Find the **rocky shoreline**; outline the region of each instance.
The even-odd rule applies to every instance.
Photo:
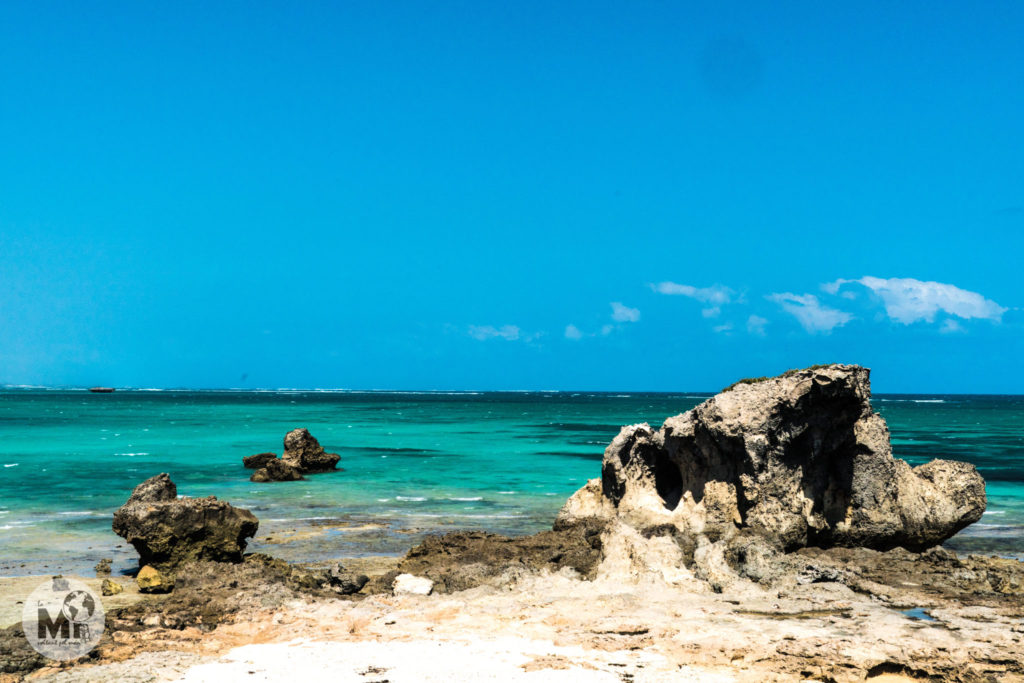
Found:
[[[867,369],[833,364],[735,386],[655,430],[645,425],[626,426],[606,450],[600,479],[592,480],[568,501],[550,531],[514,538],[470,530],[428,538],[400,558],[343,561],[317,566],[292,565],[264,554],[244,554],[245,540],[257,532],[254,516],[215,499],[179,499],[164,474],[141,484],[115,518],[114,528],[138,549],[141,565],[160,571],[170,592],[140,595],[108,610],[106,631],[96,651],[73,665],[57,668],[30,649],[17,625],[0,631],[0,680],[220,680],[249,668],[269,679],[286,678],[303,656],[337,663],[336,680],[444,680],[445,664],[415,670],[416,648],[429,645],[499,680],[565,675],[564,680],[962,680],[1024,680],[1024,562],[985,556],[960,557],[939,545],[984,512],[984,484],[972,466],[940,460],[914,468],[892,457],[884,421],[871,408]],[[343,669],[365,659],[365,669]]]

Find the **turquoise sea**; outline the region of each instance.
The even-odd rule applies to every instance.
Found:
[[[127,391],[104,395],[72,390],[0,389],[0,576],[61,572],[89,573],[100,558],[114,557],[116,571],[135,566],[135,553],[110,531],[111,515],[140,480],[168,471],[184,496],[214,495],[254,511],[262,525],[251,547],[300,562],[337,557],[402,553],[423,534],[457,528],[476,528],[505,533],[526,533],[548,528],[563,501],[589,478],[599,476],[601,452],[623,424],[647,421],[654,425],[707,399],[707,394],[505,393],[429,393],[281,391]],[[895,455],[916,464],[938,456],[976,463],[988,483],[989,507],[983,519],[948,542],[955,549],[1024,557],[1024,396],[914,396],[876,395],[872,402],[890,424]],[[284,433],[300,425],[309,428],[327,450],[341,454],[344,471],[313,476],[301,483],[252,484],[241,457],[261,451],[281,451]]]

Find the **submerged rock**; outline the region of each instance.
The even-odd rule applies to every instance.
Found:
[[[254,482],[269,482],[292,481],[303,480],[304,478],[299,470],[282,460],[275,457],[266,462],[264,466],[256,470],[249,479]]]
[[[640,530],[671,525],[680,536],[709,541],[727,540],[742,530],[769,538],[786,552],[805,546],[925,549],[938,544],[981,517],[986,505],[984,482],[972,464],[938,459],[916,467],[893,458],[886,423],[870,406],[869,369],[852,365],[830,365],[790,372],[775,378],[739,383],[684,414],[668,418],[658,431],[645,424],[624,427],[605,451],[600,480],[593,480],[572,496],[558,516],[561,524],[588,518],[614,520]],[[765,565],[765,551],[758,550],[759,564]]]
[[[291,430],[284,438],[284,453],[281,460],[303,473],[313,473],[329,471],[335,469],[340,459],[340,455],[325,452],[315,437],[305,428]]]
[[[167,474],[162,473],[138,485],[124,505],[115,512],[112,527],[113,531],[130,542],[139,554],[141,566],[149,565],[164,570],[172,569],[185,561],[202,559],[224,562],[240,562],[248,540],[258,531],[258,520],[250,511],[234,507],[212,496],[198,499],[178,499],[176,487]]]
[[[277,455],[275,453],[267,452],[243,457],[243,466],[248,469],[259,469],[265,467],[268,463],[277,459]]]

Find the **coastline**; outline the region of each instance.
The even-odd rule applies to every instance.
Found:
[[[262,552],[320,545],[336,559],[347,535],[376,539],[395,531],[373,518],[315,519],[316,525],[264,528],[265,541],[247,546],[259,527],[252,511],[213,498],[182,496],[167,472],[138,483],[114,515],[113,530],[139,552],[139,589],[161,591],[160,596],[127,591],[109,604],[105,633],[89,656],[58,667],[30,650],[18,624],[0,630],[4,682],[28,676],[41,680],[290,680],[298,671],[314,677],[328,661],[337,680],[369,681],[472,680],[716,681],[1005,680],[1024,680],[1024,562],[991,556],[959,556],[940,545],[982,518],[987,505],[984,479],[972,464],[939,458],[916,466],[894,458],[884,418],[872,410],[867,369],[833,364],[740,383],[654,430],[646,423],[624,426],[604,451],[600,479],[590,479],[566,500],[546,530],[516,537],[469,529],[432,536],[417,528],[405,537],[406,553],[295,563]],[[287,434],[284,456],[260,454],[266,471],[291,468],[301,476],[338,463],[305,428]],[[25,590],[29,578],[0,583],[0,591]]]

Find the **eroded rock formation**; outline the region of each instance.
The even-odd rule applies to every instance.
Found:
[[[325,452],[315,437],[305,428],[291,430],[284,438],[284,453],[281,460],[297,469],[302,473],[312,473],[329,471],[335,469],[341,457],[337,454]]]
[[[275,457],[270,459],[262,466],[257,469],[249,479],[254,482],[293,481],[305,479],[297,468]]]
[[[284,454],[280,459],[273,453],[262,453],[244,457],[243,465],[247,468],[256,470],[249,479],[254,482],[273,482],[302,480],[304,474],[328,472],[335,470],[340,459],[338,454],[326,452],[315,437],[305,428],[291,430],[284,438]]]
[[[685,413],[667,419],[658,431],[645,424],[624,427],[604,452],[601,480],[592,480],[565,504],[557,525],[589,518],[622,522],[646,536],[670,534],[691,551],[708,554],[700,545],[729,539],[738,534],[759,536],[787,552],[804,546],[926,549],[938,544],[981,517],[986,505],[984,482],[972,464],[938,459],[916,467],[893,458],[886,423],[870,406],[869,369],[852,365],[828,365],[734,386]]]
[[[128,541],[140,555],[140,566],[148,565],[167,571],[189,560],[210,560],[224,562],[239,562],[249,539],[258,530],[258,520],[250,511],[234,507],[214,497],[178,499],[176,486],[165,472],[143,482],[136,487],[126,503],[115,512],[112,527],[114,532]]]

